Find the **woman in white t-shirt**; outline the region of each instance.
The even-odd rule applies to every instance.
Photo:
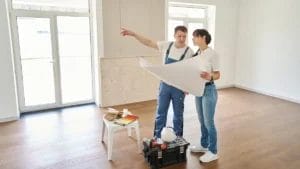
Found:
[[[200,145],[196,146],[191,146],[190,148],[191,152],[204,152],[205,154],[198,159],[202,162],[209,162],[218,159],[217,150],[217,133],[214,122],[214,118],[216,105],[218,96],[216,88],[214,81],[220,79],[219,62],[218,56],[212,48],[208,47],[208,45],[211,41],[211,36],[207,30],[203,29],[196,29],[193,33],[193,41],[195,46],[196,44],[199,48],[197,54],[201,60],[202,64],[205,70],[199,75],[199,78],[202,78],[208,81],[205,85],[204,93],[203,96],[199,97],[196,96],[195,99],[196,107],[199,121],[201,125],[201,133],[202,135],[200,139]]]

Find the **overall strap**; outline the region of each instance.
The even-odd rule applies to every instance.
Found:
[[[190,47],[187,47],[184,52],[179,61],[183,60],[189,48]]]
[[[165,63],[166,63],[169,56],[170,50],[174,42],[171,42],[168,47],[167,52],[166,50]]]
[[[200,49],[198,49],[194,55],[191,57],[193,57],[197,56],[200,51]]]

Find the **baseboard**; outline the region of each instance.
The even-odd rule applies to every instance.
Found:
[[[257,93],[273,97],[280,99],[281,99],[292,102],[300,104],[300,100],[295,99],[288,97],[280,95],[277,95],[272,93],[266,92],[262,90],[251,88],[241,85],[235,84],[234,87],[246,90]]]
[[[2,123],[6,122],[19,120],[19,116],[14,116],[14,117],[0,118],[0,123]]]
[[[217,85],[217,89],[222,89],[234,87],[236,86],[234,84],[231,84],[227,85]]]

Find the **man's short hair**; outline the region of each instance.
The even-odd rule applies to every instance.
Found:
[[[176,26],[174,30],[174,34],[178,33],[177,32],[177,31],[181,31],[187,33],[187,31],[188,31],[186,27],[182,25],[178,26]]]

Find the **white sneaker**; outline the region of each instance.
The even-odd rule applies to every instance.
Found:
[[[212,151],[207,151],[206,153],[199,158],[200,161],[205,163],[213,161],[218,159],[218,155],[211,152]]]
[[[208,151],[208,148],[204,148],[201,146],[190,146],[190,148],[189,148],[191,152],[197,153],[198,152],[203,152],[204,153]]]

